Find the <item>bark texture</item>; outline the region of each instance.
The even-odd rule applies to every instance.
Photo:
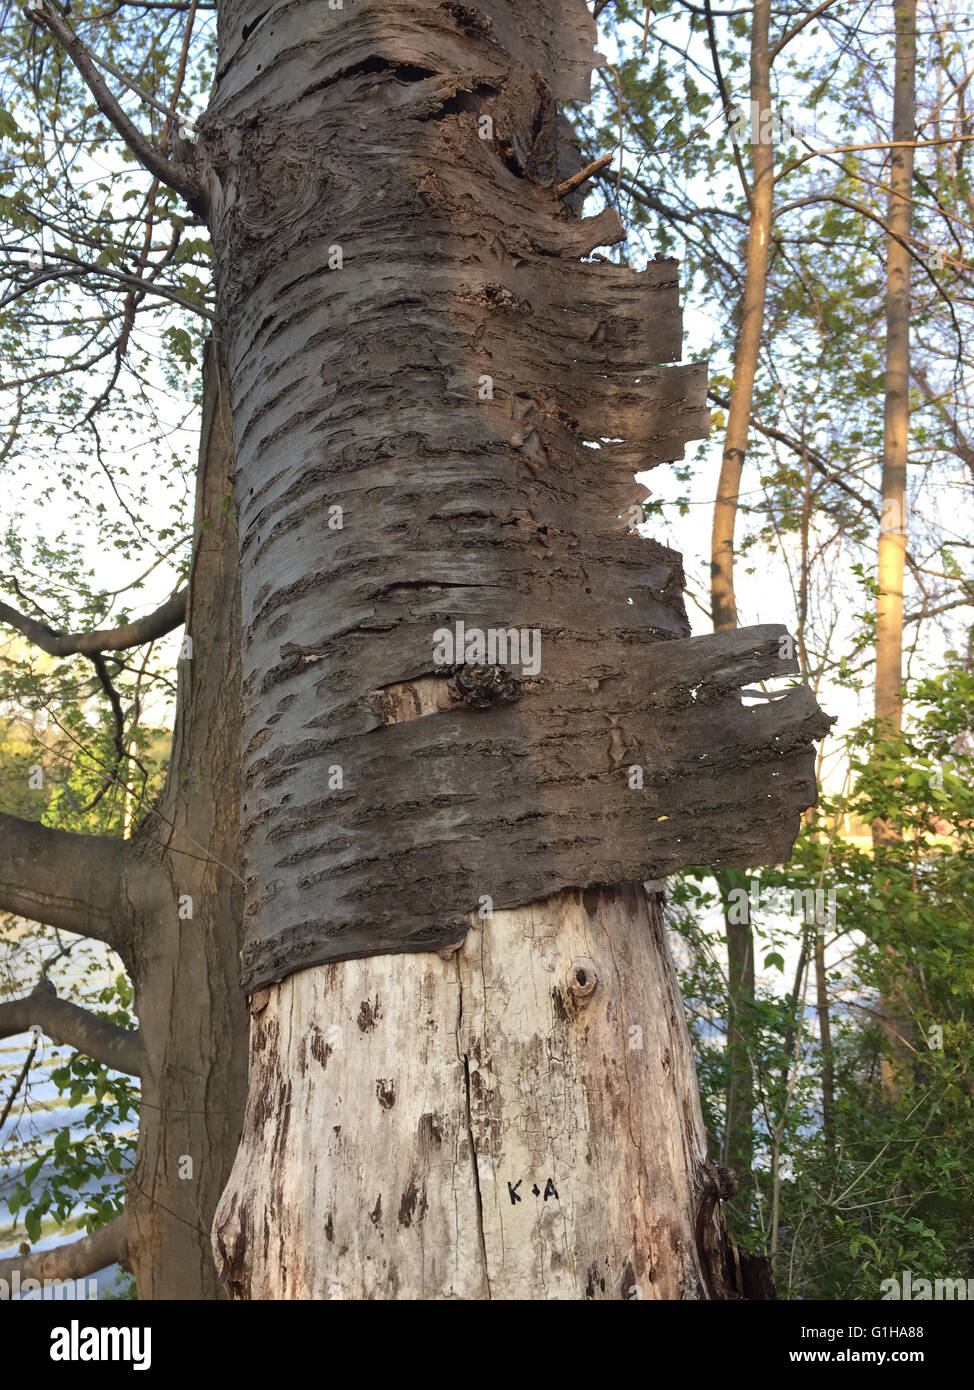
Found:
[[[29,1279],[82,1279],[106,1268],[116,1262],[127,1264],[125,1237],[126,1224],[123,1217],[118,1217],[90,1234],[47,1250],[20,1254],[0,1261],[0,1278],[10,1284],[16,1271],[22,1283]]]
[[[686,1030],[658,907],[632,882],[688,864],[785,858],[814,788],[811,743],[828,725],[806,689],[745,709],[741,685],[798,671],[776,626],[689,639],[680,556],[632,533],[633,471],[675,457],[706,428],[704,367],[676,366],[681,338],[675,262],[659,260],[641,274],[588,257],[622,233],[614,213],[580,221],[577,192],[561,197],[580,162],[558,116],[557,102],[586,98],[596,30],[581,0],[486,0],[481,4],[367,0],[339,11],[310,0],[272,7],[223,0],[217,85],[198,143],[209,206],[233,411],[241,564],[243,781],[241,829],[246,881],[243,983],[251,998],[251,1069],[244,1137],[213,1228],[220,1273],[235,1298],[729,1298],[745,1288],[719,1209],[734,1180],[708,1163]],[[541,635],[540,662],[459,654],[438,660],[439,633],[462,623],[467,632]]]
[[[472,914],[464,945],[446,959],[434,954],[370,957],[293,974],[252,999],[250,1099],[241,1147],[214,1226],[217,1261],[233,1295],[261,1299],[700,1299],[742,1296],[741,1273],[724,1225],[719,1198],[734,1191],[731,1176],[710,1163],[697,1097],[693,1058],[657,896],[633,884],[583,893],[569,892],[482,920]]]
[[[214,100],[201,126],[234,417],[242,566],[245,913],[244,986],[249,992],[316,963],[380,952],[424,951],[456,944],[458,928],[483,895],[508,908],[565,888],[657,876],[702,859],[734,863],[786,856],[802,809],[814,799],[810,740],[825,730],[814,700],[800,690],[760,711],[742,709],[736,684],[788,672],[771,629],[733,635],[729,644],[687,639],[680,556],[629,532],[634,470],[676,457],[707,428],[704,365],[665,366],[682,348],[675,261],[658,261],[642,273],[585,258],[622,234],[613,212],[579,221],[556,192],[573,162],[556,103],[587,97],[596,30],[583,5],[494,0],[479,6],[374,0],[341,10],[300,0],[265,12],[258,3],[221,5],[221,60]],[[435,680],[436,633],[462,622],[467,630],[541,633],[541,669],[534,677],[440,673],[455,695],[428,718],[388,723],[384,706],[411,682]],[[630,787],[630,767],[642,768],[642,789]]]
[[[187,633],[192,639],[192,657],[180,662],[180,688],[168,786],[159,804],[138,828],[133,843],[155,888],[155,908],[133,918],[130,957],[145,1060],[138,1151],[126,1203],[128,1263],[135,1274],[140,1298],[213,1298],[222,1296],[208,1245],[212,1214],[230,1168],[240,1130],[246,1087],[247,1012],[238,985],[242,888],[238,872],[239,736],[239,683],[236,531],[232,508],[227,506],[233,459],[226,384],[213,349],[208,353],[193,557],[189,588]]]
[[[125,937],[131,906],[126,894],[125,881],[130,855],[126,843],[95,836],[73,834],[0,812],[0,902],[5,910],[45,924],[81,933],[118,948]]]
[[[88,1056],[126,1074],[140,1076],[143,1067],[142,1044],[138,1032],[122,1028],[102,1017],[59,997],[53,985],[46,978],[28,996],[0,1003],[0,1038],[5,1038],[29,1031],[35,1024],[55,1043],[66,1043]]]

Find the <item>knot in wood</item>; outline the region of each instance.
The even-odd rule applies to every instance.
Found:
[[[489,33],[493,27],[493,19],[484,14],[473,6],[449,1],[443,6],[455,19],[460,25],[478,30],[484,33]]]
[[[524,681],[505,668],[498,666],[465,665],[459,669],[449,684],[450,697],[457,702],[477,708],[487,708],[494,705],[512,703],[520,699]]]
[[[599,982],[598,971],[593,960],[586,958],[580,958],[572,961],[568,975],[568,990],[575,1000],[579,1001],[589,998],[595,991]]]

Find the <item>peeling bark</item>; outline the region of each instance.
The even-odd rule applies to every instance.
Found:
[[[636,470],[676,456],[708,427],[704,364],[664,366],[682,350],[676,262],[659,260],[642,272],[582,258],[622,234],[615,213],[579,220],[561,201],[568,147],[555,104],[587,96],[596,30],[584,7],[496,0],[478,7],[376,0],[337,12],[306,0],[259,15],[249,5],[223,5],[219,81],[200,136],[215,187],[212,226],[233,405],[242,563],[245,908],[244,987],[250,992],[305,966],[367,953],[440,949],[484,892],[508,908],[565,888],[659,876],[702,858],[737,864],[787,855],[800,811],[814,799],[810,745],[826,726],[806,691],[760,711],[744,710],[733,682],[797,670],[779,659],[771,629],[741,635],[739,648],[688,639],[680,556],[627,531]],[[540,633],[541,668],[505,701],[452,700],[433,717],[390,727],[374,696],[435,680],[434,634],[461,621],[470,630]],[[700,688],[699,709],[678,715],[669,687]],[[645,761],[644,791],[632,793],[625,769]]]
[[[588,257],[622,235],[615,213],[579,219],[578,158],[556,104],[587,97],[596,29],[581,0],[485,0],[475,7],[425,0],[365,0],[341,12],[304,0],[264,11],[258,0],[223,0],[216,92],[199,129],[233,409],[241,565],[245,988],[251,995],[251,1067],[244,1137],[213,1228],[221,1275],[234,1298],[728,1298],[746,1286],[720,1211],[736,1182],[708,1161],[686,1031],[657,903],[631,884],[690,863],[742,864],[784,858],[815,791],[812,743],[829,725],[805,688],[746,709],[741,685],[798,671],[776,626],[689,639],[680,556],[631,532],[635,471],[675,458],[707,429],[705,366],[676,364],[682,345],[676,262],[661,259],[640,273]],[[439,634],[463,624],[467,632],[541,635],[541,663],[524,657],[438,653]]]

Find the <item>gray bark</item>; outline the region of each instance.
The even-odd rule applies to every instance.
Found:
[[[122,1028],[101,1017],[58,996],[54,987],[49,981],[43,981],[30,995],[0,1003],[0,1039],[26,1032],[36,1024],[56,1044],[69,1044],[86,1055],[116,1070],[135,1076],[141,1075],[143,1062],[141,1044],[138,1032]]]
[[[131,906],[126,897],[126,864],[130,857],[128,845],[120,841],[65,832],[0,812],[0,905],[5,910],[48,925],[79,933],[105,942],[125,955]]]
[[[738,683],[798,669],[778,658],[776,630],[688,641],[679,556],[629,533],[623,513],[636,501],[633,471],[673,457],[707,428],[704,365],[660,366],[681,353],[676,263],[659,261],[642,273],[581,258],[622,233],[614,213],[579,221],[558,197],[565,152],[555,103],[587,96],[596,30],[582,4],[361,4],[339,12],[308,0],[272,11],[243,38],[259,7],[223,5],[219,82],[201,129],[234,417],[241,547],[244,768],[242,825],[247,893],[243,986],[250,992],[310,964],[378,952],[443,949],[483,894],[512,907],[569,887],[655,877],[699,860],[739,863],[786,856],[802,809],[814,799],[811,742],[825,727],[813,699],[801,690],[758,712],[741,707]],[[468,628],[541,631],[540,674],[467,699],[426,719],[388,725],[380,711],[385,692],[435,677],[435,632],[462,620]],[[643,789],[629,788],[628,768],[644,770]],[[480,117],[491,120],[493,139],[480,139]]]
[[[807,689],[745,709],[741,684],[791,672],[778,627],[689,639],[679,555],[626,532],[635,470],[673,458],[706,429],[704,367],[672,365],[681,343],[676,264],[661,260],[641,273],[584,258],[621,235],[613,213],[582,221],[560,196],[574,170],[556,103],[587,97],[596,31],[581,1],[486,0],[481,6],[373,0],[339,11],[305,0],[272,9],[224,0],[216,91],[199,133],[233,406],[241,561],[243,734],[242,837],[247,885],[243,985],[251,992],[251,1069],[244,1137],[213,1228],[220,1269],[234,1297],[466,1298],[734,1297],[745,1284],[718,1207],[734,1183],[708,1164],[686,1035],[656,904],[624,882],[701,860],[731,864],[785,857],[814,788],[812,742],[828,725]],[[542,631],[541,669],[527,673],[513,662],[437,668],[436,633],[461,621],[469,628]],[[645,1057],[628,1057],[627,1023],[649,1038]],[[506,1189],[521,1176],[534,1194],[525,1211]]]
[[[246,1091],[246,1007],[238,985],[242,891],[238,873],[238,663],[235,519],[225,504],[233,462],[226,387],[211,350],[207,367],[193,559],[189,588],[187,633],[193,638],[192,659],[181,661],[176,725],[167,787],[158,807],[138,828],[135,838],[148,864],[165,879],[157,913],[140,915],[133,924],[133,979],[146,1059],[138,1151],[126,1203],[128,1256],[142,1298],[213,1298],[221,1295],[208,1245],[212,1215],[236,1150]]]

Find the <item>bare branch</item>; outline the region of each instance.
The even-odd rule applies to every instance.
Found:
[[[26,1032],[34,1025],[38,1025],[52,1042],[71,1046],[94,1060],[121,1072],[134,1076],[142,1076],[144,1062],[141,1038],[138,1032],[122,1028],[88,1010],[59,997],[52,983],[44,978],[29,996],[0,1003],[0,1039]]]
[[[610,151],[575,173],[554,188],[555,195],[559,198],[565,197],[609,165],[615,156],[615,151]]]
[[[58,657],[76,654],[94,656],[102,652],[123,650],[153,641],[176,629],[185,621],[187,592],[184,588],[147,616],[116,628],[77,634],[59,633],[46,624],[23,614],[5,604],[0,602],[0,621],[14,627],[47,654]]]
[[[49,30],[67,52],[102,113],[111,123],[144,168],[162,183],[182,196],[194,210],[201,211],[203,188],[187,167],[174,164],[142,134],[125,113],[101,77],[91,53],[67,23],[42,0],[36,0],[27,9],[27,16],[40,26]]]
[[[29,1074],[39,1044],[35,1037],[27,1053],[24,1062],[4,1105],[3,1109],[0,1113],[0,1131],[2,1131],[17,1097]]]
[[[825,0],[811,11],[803,16],[800,20],[783,34],[771,51],[771,59],[772,63],[779,54],[797,35],[804,28],[835,3],[835,0]]]
[[[92,1233],[77,1240],[44,1251],[13,1256],[0,1261],[0,1279],[5,1279],[9,1288],[14,1272],[18,1272],[21,1284],[28,1279],[81,1279],[117,1262],[126,1267],[127,1257],[126,1222],[123,1214]]]
[[[106,837],[69,833],[0,812],[0,908],[35,921],[101,940],[121,951],[127,942],[130,910],[126,902],[124,877],[129,847],[124,841]]]

